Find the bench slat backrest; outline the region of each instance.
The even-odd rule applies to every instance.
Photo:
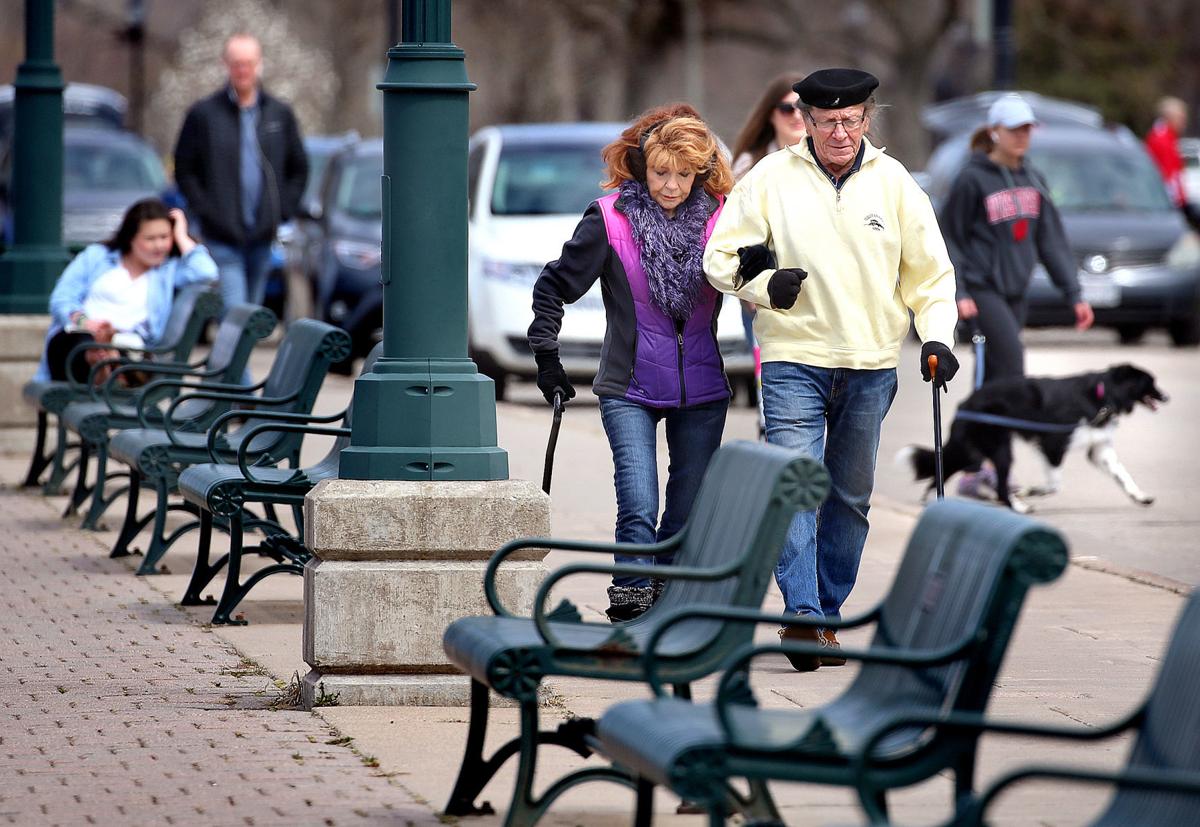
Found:
[[[296,397],[293,401],[277,406],[272,406],[271,410],[300,413],[309,413],[331,365],[349,355],[350,339],[347,333],[326,323],[310,319],[302,319],[292,323],[278,346],[275,358],[261,393],[264,398]],[[298,433],[269,431],[253,437],[249,450],[254,453],[267,452],[278,460],[295,453],[303,436]],[[239,431],[253,427],[266,421],[250,417]]]
[[[206,362],[207,370],[219,372],[219,377],[213,380],[224,383],[235,384],[240,382],[251,353],[256,344],[270,335],[277,322],[275,314],[267,308],[252,304],[241,304],[230,309],[219,326]]]
[[[1200,628],[1200,592],[1194,592],[1184,605],[1144,712],[1144,717],[1130,755],[1129,767],[1146,770],[1184,770],[1200,776]],[[1200,795],[1186,795],[1126,788],[1120,788],[1100,824],[1178,825],[1195,823],[1200,812]]]
[[[723,445],[713,456],[694,503],[674,562],[676,566],[716,568],[738,561],[735,575],[718,581],[668,580],[661,596],[652,609],[630,624],[632,628],[657,626],[658,620],[676,609],[701,605],[759,607],[792,520],[798,510],[817,508],[828,490],[828,474],[819,463],[796,452],[760,443],[734,442]],[[753,625],[709,620],[693,620],[682,623],[665,635],[660,650],[668,654],[692,652],[708,647],[724,652],[751,639]]]
[[[310,469],[318,478],[322,478],[327,474],[337,477],[339,468],[341,451],[350,446],[351,440],[350,436],[336,437],[329,452],[315,465]],[[359,375],[370,373],[381,354],[383,346],[381,341],[375,345],[365,359]],[[341,426],[347,428],[352,427],[353,421],[354,399],[353,393],[350,402],[347,407]]]
[[[867,733],[900,711],[983,711],[1029,585],[1051,581],[1060,575],[1068,562],[1065,542],[1056,531],[1012,511],[959,500],[943,500],[927,506],[910,538],[898,572],[882,607],[871,648],[929,651],[941,650],[975,633],[981,641],[968,656],[945,665],[918,669],[884,664],[865,664],[849,689],[822,713],[833,726]],[[918,730],[903,730],[879,745],[881,753],[910,748]]]
[[[173,299],[172,308],[162,335],[155,349],[173,362],[188,362],[204,328],[210,320],[219,316],[222,309],[221,297],[207,285],[189,285],[179,290]]]

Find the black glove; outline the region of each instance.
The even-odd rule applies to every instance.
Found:
[[[557,351],[535,353],[535,360],[537,364],[537,374],[536,383],[547,402],[552,404],[556,390],[562,393],[565,401],[575,397],[576,392],[569,380],[559,358]]]
[[[921,371],[924,382],[934,381],[938,387],[944,387],[955,375],[959,367],[959,363],[949,348],[941,342],[935,341],[929,341],[922,344],[921,355]],[[928,359],[931,355],[937,357],[937,374],[935,378],[931,376],[929,368]]]
[[[747,247],[738,248],[739,265],[738,272],[742,285],[749,282],[766,269],[773,269],[777,266],[774,255],[769,248],[761,244],[757,244]]]
[[[770,279],[767,290],[773,308],[785,310],[793,306],[801,290],[802,282],[808,275],[805,270],[798,268],[777,269]]]

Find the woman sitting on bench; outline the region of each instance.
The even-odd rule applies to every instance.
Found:
[[[92,365],[117,354],[114,350],[94,348],[82,352],[67,364],[71,351],[82,342],[95,341],[121,347],[143,348],[153,346],[163,334],[176,289],[188,283],[215,281],[219,271],[206,249],[189,236],[186,216],[181,209],[169,209],[161,200],[151,198],[138,201],[130,207],[113,237],[104,243],[89,245],[72,260],[60,277],[48,301],[52,320],[35,380],[65,380],[69,377],[86,383]]]

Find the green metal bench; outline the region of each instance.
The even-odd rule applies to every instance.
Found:
[[[210,384],[202,390],[189,390],[182,380],[159,380],[158,385],[178,384],[185,391],[172,401],[164,416],[164,427],[127,429],[117,433],[110,442],[109,456],[130,466],[130,482],[125,520],[110,556],[119,557],[132,553],[128,545],[153,520],[153,527],[149,545],[137,572],[144,575],[157,573],[157,563],[176,539],[199,525],[198,520],[178,528],[169,536],[165,533],[168,511],[188,511],[199,516],[191,503],[171,504],[168,497],[176,488],[179,473],[188,466],[210,461],[207,434],[195,432],[174,417],[177,410],[195,400],[209,400],[228,410],[233,407],[273,409],[298,414],[310,413],[330,365],[347,357],[351,339],[343,330],[308,318],[291,324],[279,345],[274,362],[265,380],[253,386]],[[217,448],[235,453],[244,441],[248,443],[247,454],[253,464],[298,466],[302,434],[291,432],[257,433],[252,439],[246,436],[261,420],[249,417],[243,427],[220,438]],[[155,489],[155,509],[140,518],[137,513],[139,493],[142,486]],[[148,406],[144,398],[139,412],[144,422],[148,422]]]
[[[617,703],[600,717],[592,746],[638,778],[637,825],[649,825],[654,785],[664,785],[708,810],[710,824],[724,824],[727,807],[747,810],[728,782],[741,777],[756,783],[783,780],[856,787],[861,801],[871,818],[886,819],[886,790],[914,784],[946,769],[954,772],[957,801],[972,790],[975,759],[975,740],[943,735],[915,725],[892,733],[873,747],[869,769],[860,771],[854,760],[872,733],[897,717],[919,715],[934,718],[955,713],[983,712],[1029,586],[1057,579],[1067,564],[1067,547],[1058,532],[1010,511],[955,499],[929,505],[915,528],[890,591],[878,607],[857,618],[838,621],[768,615],[745,609],[683,608],[662,624],[647,646],[646,673],[656,699]],[[863,663],[860,671],[842,695],[820,707],[802,710],[758,707],[747,677],[751,660],[771,653],[820,654],[819,645],[803,643],[748,647],[732,663],[720,682],[714,703],[690,704],[665,695],[663,685],[671,681],[668,658],[671,636],[697,620],[731,624],[768,623],[845,629],[873,625],[876,631],[868,649],[843,648],[841,655]],[[747,815],[779,819],[764,785],[764,796]]]
[[[106,481],[127,474],[108,475],[107,462],[109,436],[112,431],[140,427],[139,409],[146,408],[146,422],[153,425],[162,425],[159,409],[142,403],[149,396],[156,402],[175,396],[183,386],[179,384],[164,385],[151,383],[130,394],[117,395],[120,377],[128,372],[137,371],[152,377],[173,377],[193,383],[186,387],[197,388],[206,383],[235,384],[241,381],[254,346],[269,336],[277,321],[273,312],[257,305],[243,304],[231,309],[220,324],[209,353],[204,359],[192,365],[144,362],[119,366],[98,391],[99,400],[71,402],[58,416],[65,429],[79,436],[80,453],[75,488],[63,516],[69,516],[90,497],[91,503],[81,525],[85,529],[97,529],[99,519],[115,499],[125,492],[124,488],[106,493]],[[204,417],[205,411],[218,410],[213,402],[196,401],[178,411],[194,428],[205,429],[214,416]],[[87,485],[89,459],[94,453],[96,460],[95,483]]]
[[[37,411],[37,429],[33,453],[23,486],[35,487],[48,467],[51,472],[43,487],[45,494],[58,494],[67,475],[75,465],[67,463],[66,453],[76,446],[69,443],[61,420],[58,424],[55,449],[47,454],[46,443],[49,415],[58,416],[69,402],[95,399],[95,385],[74,381],[43,380],[27,382],[23,388],[23,399]],[[120,352],[170,364],[186,365],[207,323],[220,315],[222,308],[221,296],[206,285],[191,285],[180,290],[175,298],[161,341],[157,346],[143,349],[123,348]],[[78,351],[89,347],[111,349],[111,345],[91,343],[73,350],[67,361],[71,363]],[[129,360],[124,356],[116,365]],[[93,376],[99,366],[92,369]]]
[[[445,814],[463,815],[492,812],[486,802],[477,808],[473,801],[508,758],[519,753],[517,783],[505,821],[506,825],[531,825],[557,796],[573,785],[598,777],[633,784],[628,775],[610,768],[590,767],[556,782],[538,799],[532,793],[538,745],[553,744],[572,749],[584,757],[591,753],[583,740],[593,727],[589,719],[575,719],[554,730],[538,730],[538,689],[544,677],[553,675],[624,681],[643,681],[642,651],[672,612],[685,606],[706,605],[759,608],[791,521],[797,510],[816,508],[828,493],[829,475],[819,463],[796,452],[762,444],[735,442],[720,447],[710,462],[687,524],[677,535],[661,543],[642,546],[532,538],[506,544],[488,561],[483,590],[495,616],[464,617],[447,626],[442,642],[449,659],[471,677],[471,717],[465,755]],[[597,562],[568,564],[551,573],[537,590],[532,617],[517,617],[500,604],[495,583],[500,564],[513,554],[527,548],[547,548],[607,555],[616,553],[652,557],[675,553],[673,565],[653,567],[654,576],[665,582],[659,600],[642,616],[623,624],[584,623],[575,607],[564,600],[551,612],[545,608],[552,587],[566,577],[581,573],[646,574],[646,567]],[[680,697],[690,697],[690,683],[723,668],[732,653],[750,639],[750,626],[710,621],[679,628],[664,640],[661,673]],[[489,708],[489,688],[519,703],[521,734],[485,760],[482,753]]]
[[[892,722],[869,738],[858,757],[858,772],[869,778],[876,748],[899,730],[930,727],[946,736],[973,740],[986,732],[1093,743],[1128,731],[1135,735],[1126,765],[1117,771],[1048,765],[1026,766],[1009,771],[963,807],[951,823],[952,827],[983,827],[985,811],[991,802],[1012,784],[1034,777],[1115,786],[1114,798],[1089,827],[1176,827],[1200,822],[1200,693],[1200,592],[1194,592],[1184,605],[1148,698],[1132,713],[1111,725],[1084,729],[1000,721],[984,721],[981,717],[957,714],[940,717],[909,716]]]
[[[178,487],[182,497],[200,509],[200,536],[195,567],[181,603],[185,605],[202,605],[215,602],[212,624],[245,623],[234,616],[233,611],[255,584],[275,573],[301,574],[311,554],[302,542],[303,533],[302,508],[304,498],[319,481],[338,477],[341,451],[350,444],[354,399],[344,411],[327,416],[266,412],[230,411],[208,433],[208,448],[214,462],[195,464],[179,474]],[[337,437],[328,453],[317,464],[299,469],[250,466],[246,449],[258,434],[269,431],[291,431],[302,434],[319,434]],[[224,425],[238,416],[255,418],[260,423],[247,433],[237,451],[237,464],[221,462],[215,445]],[[297,537],[293,537],[276,522],[247,518],[245,507],[249,502],[291,506],[296,520]],[[229,535],[229,552],[210,563],[211,541],[215,517],[223,520]],[[242,557],[248,552],[272,557],[276,562],[255,572],[243,583],[240,578]],[[228,568],[220,600],[204,599],[203,590],[223,568]],[[244,530],[249,527],[262,529],[266,537],[260,545],[248,548],[243,545]],[[365,360],[360,373],[370,373],[382,350],[382,344],[376,344]],[[330,423],[341,419],[343,424],[339,428],[320,427],[313,423]]]

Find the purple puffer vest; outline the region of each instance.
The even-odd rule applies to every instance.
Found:
[[[730,393],[716,339],[716,320],[722,295],[706,282],[703,286],[692,314],[680,331],[674,321],[652,302],[646,277],[628,219],[616,209],[617,192],[597,200],[605,222],[609,243],[621,262],[632,292],[636,317],[635,348],[631,378],[625,398],[650,407],[663,408],[695,405],[727,398]],[[704,238],[706,243],[724,204],[724,198],[719,196],[717,208],[707,222]]]

